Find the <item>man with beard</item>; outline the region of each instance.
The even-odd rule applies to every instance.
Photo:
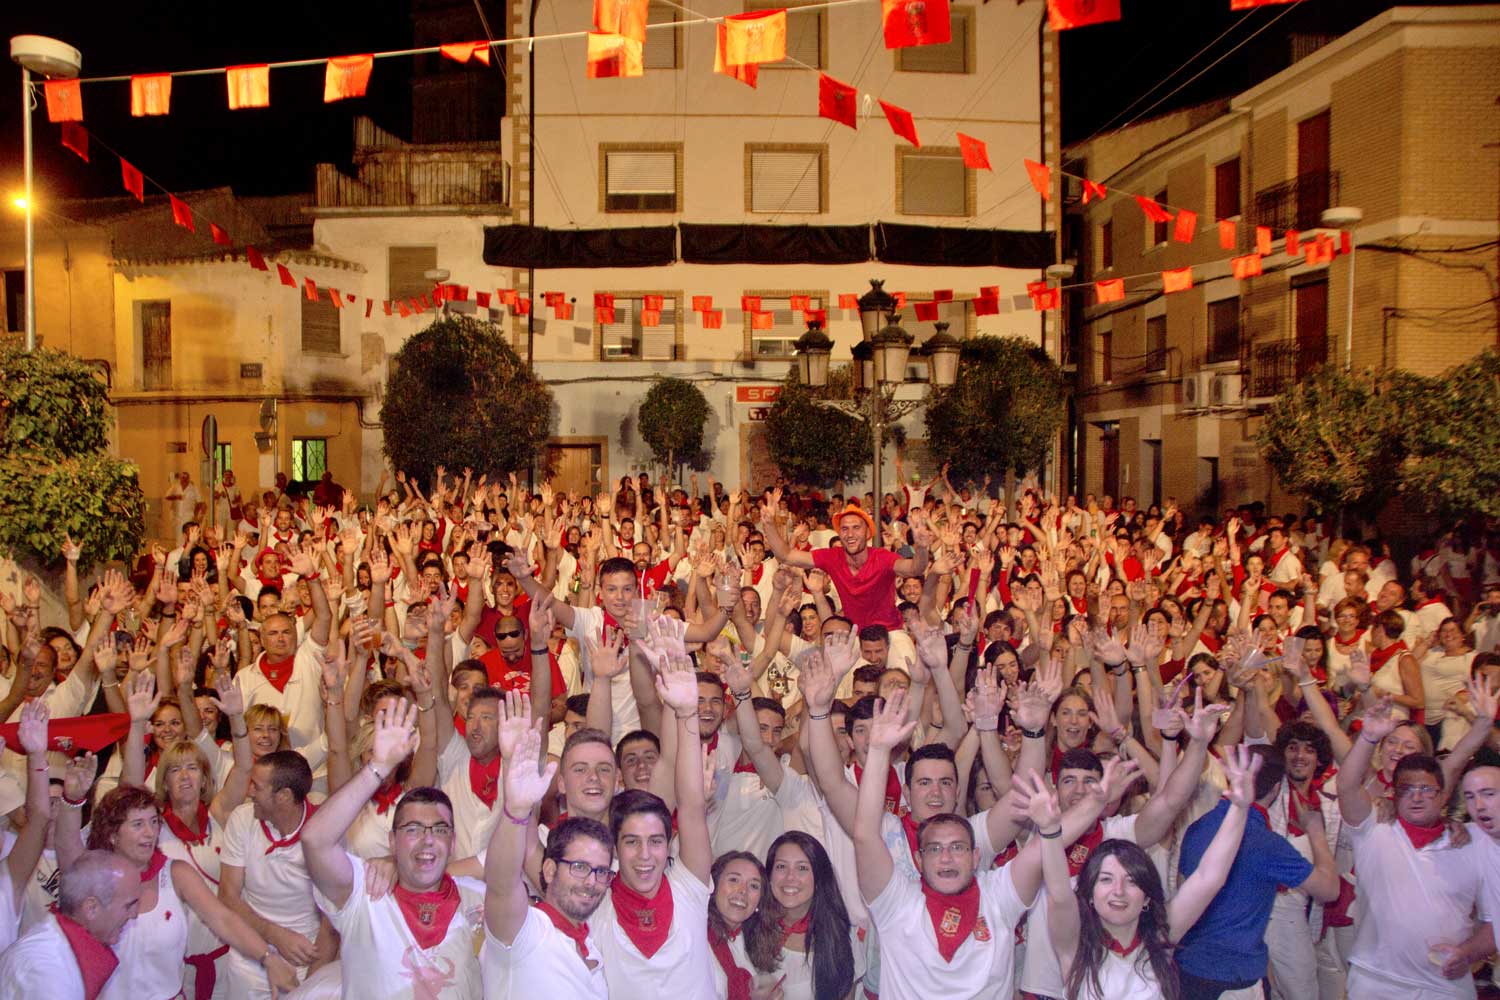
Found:
[[[444,782],[443,789],[452,804],[455,837],[454,852],[458,858],[472,857],[485,844],[499,817],[498,801],[501,760],[498,738],[500,706],[505,694],[492,687],[480,687],[471,694],[465,721],[464,741],[468,752],[468,761],[454,769]]]
[[[319,905],[341,935],[343,996],[348,999],[422,995],[449,1000],[480,1000],[484,993],[473,944],[483,914],[484,886],[470,879],[456,880],[445,872],[455,841],[454,812],[448,797],[436,788],[410,789],[397,803],[389,840],[397,878],[392,893],[373,900],[366,887],[364,861],[346,852],[340,842],[363,806],[415,747],[417,707],[404,701],[376,709],[369,762],[308,818],[301,841]]]

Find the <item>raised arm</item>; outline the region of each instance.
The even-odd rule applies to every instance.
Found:
[[[155,680],[148,671],[131,675],[123,682],[127,708],[131,723],[129,735],[122,741],[123,751],[120,784],[145,788],[144,772],[145,766],[144,750],[146,733],[150,723],[151,717],[160,703],[160,697]]]
[[[881,836],[886,780],[892,749],[910,738],[916,723],[907,719],[905,690],[897,688],[889,701],[878,703],[871,723],[867,761],[858,789],[856,810],[851,837],[855,851],[858,882],[861,894],[866,902],[873,901],[885,890],[894,872],[893,862]]]
[[[760,524],[763,536],[779,564],[802,569],[815,568],[812,553],[795,550],[787,544],[775,522],[775,512],[780,500],[780,490],[773,490],[770,503],[762,506],[760,513]]]
[[[1227,795],[1230,805],[1218,829],[1205,850],[1195,871],[1184,880],[1168,904],[1169,938],[1175,945],[1196,922],[1222,888],[1238,852],[1250,808],[1254,805],[1254,782],[1263,760],[1244,745],[1238,745],[1223,756],[1222,764],[1228,784]]]
[[[26,794],[27,823],[20,831],[15,842],[5,860],[12,890],[11,907],[18,907],[45,847],[50,801],[49,765],[47,756],[49,711],[44,699],[36,699],[22,707],[18,728],[18,741],[26,756],[27,771]]]
[[[555,778],[558,764],[544,761],[541,733],[529,726],[512,752],[503,758],[503,817],[494,826],[489,842],[485,865],[485,920],[489,932],[504,944],[511,944],[525,922],[529,903],[524,874],[524,865],[534,837],[532,830],[534,812]]]
[[[679,858],[700,881],[708,883],[714,858],[707,823],[703,760],[697,710],[698,698],[696,676],[689,660],[666,663],[656,676],[657,693],[661,701],[675,716],[678,743],[675,772],[679,846]]]
[[[1337,772],[1336,783],[1340,811],[1345,823],[1357,826],[1365,821],[1374,805],[1364,785],[1375,752],[1381,741],[1395,729],[1400,721],[1394,716],[1391,701],[1381,700],[1370,706],[1364,713],[1361,730]]]
[[[857,633],[851,630],[849,642],[832,642],[821,652],[814,651],[804,661],[799,682],[800,690],[808,711],[807,724],[812,770],[829,810],[847,834],[852,836],[857,824],[858,789],[846,777],[830,718],[835,691],[846,670],[857,658]]]
[[[765,787],[773,793],[778,791],[784,778],[784,770],[775,748],[767,746],[762,739],[753,701],[751,669],[721,643],[709,651],[718,661],[735,703],[734,713],[742,746]]]

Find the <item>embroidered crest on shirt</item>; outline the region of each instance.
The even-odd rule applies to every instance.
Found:
[[[981,942],[989,942],[991,935],[988,927],[983,915],[978,917],[973,933],[975,940]]]
[[[444,993],[455,985],[455,965],[451,959],[436,957],[430,965],[424,962],[420,949],[410,944],[405,950],[402,961],[403,976],[410,981],[413,1000],[439,1000]]]
[[[1068,857],[1070,864],[1076,867],[1081,866],[1088,861],[1090,854],[1090,850],[1085,844],[1077,843],[1070,848]]]

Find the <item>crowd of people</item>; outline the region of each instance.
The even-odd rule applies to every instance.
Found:
[[[1192,522],[1179,507],[1046,495],[1030,481],[996,497],[988,481],[955,489],[944,472],[878,499],[797,489],[729,490],[711,479],[674,486],[628,477],[595,497],[439,469],[424,483],[401,474],[367,507],[327,478],[314,496],[242,498],[231,482],[214,484],[212,528],[195,486],[174,487],[173,533],[132,564],[79,569],[79,547],[64,542],[66,612],[47,621],[37,580],[2,594],[0,799],[0,1000],[575,997],[770,1000],[993,998],[1371,1000],[1471,998],[1489,974],[1500,895],[1500,541],[1461,524],[1400,568],[1379,540],[1338,538],[1326,522],[1243,507]]]

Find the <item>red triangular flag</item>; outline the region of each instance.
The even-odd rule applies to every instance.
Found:
[[[1222,249],[1232,250],[1236,248],[1236,224],[1231,220],[1218,220],[1217,224],[1219,236],[1219,244]]]
[[[696,312],[700,312],[712,309],[712,296],[708,295],[694,295],[692,298],[692,310]]]
[[[374,300],[367,297],[366,302],[365,318],[370,318],[373,312]]]
[[[361,54],[327,59],[325,74],[324,101],[328,103],[351,98],[363,97],[366,92],[373,65],[373,54]]]
[[[311,301],[317,301],[319,297],[318,288],[313,278],[308,277],[304,279],[304,290],[306,298]]]
[[[1172,214],[1163,208],[1156,201],[1137,194],[1134,198],[1147,218],[1154,223],[1168,222],[1172,220]]]
[[[211,222],[210,225],[211,235],[214,243],[219,245],[228,246],[233,245],[229,233],[216,224]]]
[[[643,295],[642,306],[643,311],[652,311],[659,312],[663,309],[664,303],[664,296],[657,294]]]
[[[43,84],[49,122],[83,122],[83,113],[80,81],[76,79],[69,80],[48,80]]]
[[[905,139],[915,147],[921,148],[915,127],[913,118],[910,112],[900,107],[881,100],[879,103],[887,119],[889,126],[895,134]]]
[[[716,25],[716,44],[714,72],[737,79],[753,88],[757,87],[758,73],[758,64],[753,63],[741,65],[732,64],[727,61],[726,56],[728,32],[723,22]]]
[[[841,293],[838,297],[838,308],[844,310],[858,310],[858,297],[851,293]]]
[[[1102,183],[1097,182],[1083,178],[1082,184],[1083,188],[1082,202],[1086,205],[1093,197],[1104,201],[1107,193],[1106,186]]]
[[[1165,270],[1161,272],[1164,293],[1173,293],[1191,289],[1193,286],[1191,266],[1177,269]]]
[[[701,313],[701,324],[704,329],[718,329],[722,328],[723,314],[723,310],[706,310]]]
[[[246,245],[245,249],[245,253],[247,261],[252,268],[261,271],[267,271],[268,267],[261,253],[253,245]]]
[[[885,46],[889,49],[948,43],[951,39],[951,20],[949,0],[882,0],[883,31]]]
[[[336,309],[344,309],[344,300],[338,290],[330,288],[329,290],[332,303]]]
[[[938,303],[935,301],[919,302],[915,303],[915,313],[917,321],[936,321],[938,318]]]
[[[595,315],[595,321],[600,324],[612,324],[616,322],[616,312],[614,306],[596,306],[594,311]]]
[[[596,32],[618,34],[644,44],[647,29],[649,0],[593,0],[593,24]]]
[[[474,42],[451,43],[440,45],[440,52],[443,56],[461,63],[466,63],[472,58],[486,65],[490,64],[490,44],[486,41],[472,41]]]
[[[396,304],[399,314],[403,318],[407,318],[412,314],[412,310],[408,306],[406,302],[402,301],[397,301]]]
[[[586,78],[591,79],[637,77],[642,76],[644,72],[641,42],[621,35],[590,32],[587,39]]]
[[[1235,278],[1241,280],[1262,274],[1262,257],[1258,254],[1249,254],[1244,256],[1236,257],[1231,259],[1232,271]]]
[[[279,263],[276,265],[280,283],[283,285],[295,288],[296,282],[290,271],[285,265]]]
[[[1300,233],[1296,230],[1287,230],[1285,237],[1285,252],[1289,255],[1297,255],[1301,253]]]
[[[987,148],[984,142],[962,133],[956,133],[965,166],[972,169],[992,169],[987,155]]]
[[[1195,236],[1197,216],[1194,212],[1182,208],[1178,213],[1174,224],[1173,239],[1178,242],[1191,243]]]
[[[1122,301],[1124,297],[1124,278],[1096,281],[1094,285],[1098,303]]]
[[[1230,10],[1247,10],[1255,7],[1298,2],[1298,0],[1230,0]]]
[[[1256,252],[1262,256],[1270,255],[1272,251],[1272,232],[1270,228],[1265,226],[1255,226]]]
[[[139,170],[122,158],[120,159],[123,185],[127,191],[134,195],[140,203],[144,201],[143,176]]]
[[[563,302],[558,305],[554,311],[554,317],[558,320],[567,321],[573,319],[574,313],[574,308],[573,303],[567,302]]]
[[[1031,185],[1044,200],[1050,200],[1050,178],[1051,170],[1047,165],[1028,159],[1023,159],[1023,164],[1027,172]]]
[[[174,195],[169,195],[169,200],[173,217],[175,223],[191,231],[195,231],[191,210],[188,204]]]
[[[758,296],[752,296],[744,295],[741,299],[741,309],[745,312],[759,312],[761,304],[761,298]]]
[[[932,297],[934,302],[949,302],[953,300],[954,294],[951,289],[940,289],[934,291]]]
[[[132,75],[131,80],[131,114],[136,117],[165,115],[169,113],[172,81],[171,74],[150,74],[148,75]]]
[[[787,13],[785,9],[771,9],[726,16],[722,22],[725,29],[723,62],[730,66],[780,62],[786,58],[786,25]]]
[[[250,64],[226,68],[226,80],[229,109],[234,110],[269,106],[269,66],[265,64]]]
[[[1119,0],[1047,0],[1049,25],[1054,32],[1088,25],[1118,21],[1121,17]]]
[[[857,128],[856,121],[858,98],[857,89],[820,72],[818,90],[818,115],[852,128]]]
[[[755,330],[765,330],[774,328],[774,315],[770,312],[752,312],[751,317],[751,327]]]
[[[82,126],[72,122],[64,122],[61,126],[61,144],[66,148],[72,151],[85,161],[89,162],[88,141],[88,133]]]

